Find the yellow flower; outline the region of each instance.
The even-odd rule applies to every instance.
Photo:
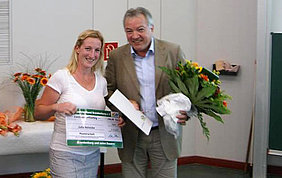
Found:
[[[196,67],[197,71],[198,69],[200,74],[202,70],[202,67]]]
[[[190,60],[187,59],[185,60],[187,64],[190,64],[191,63]]]
[[[36,173],[33,177],[34,178],[45,178],[46,177],[47,178],[48,176],[49,175],[45,172],[38,172],[40,173]]]

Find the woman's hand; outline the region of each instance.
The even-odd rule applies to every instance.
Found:
[[[59,103],[55,104],[55,109],[54,109],[56,112],[63,113],[67,115],[73,115],[76,111],[76,106],[73,104],[69,102],[65,102],[63,103]]]
[[[125,122],[123,118],[121,117],[119,117],[118,124],[119,127],[123,127],[125,124]]]

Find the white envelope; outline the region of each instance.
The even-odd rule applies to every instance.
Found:
[[[141,130],[147,135],[149,135],[152,125],[153,124],[151,120],[146,117],[141,111],[136,110],[129,100],[117,89],[108,100],[116,107],[126,116]]]

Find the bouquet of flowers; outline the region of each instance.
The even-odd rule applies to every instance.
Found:
[[[34,116],[34,112],[35,100],[36,100],[39,93],[43,86],[47,85],[48,80],[51,76],[50,74],[47,76],[45,71],[40,68],[35,68],[33,74],[27,73],[18,72],[13,75],[13,80],[20,88],[23,94],[26,103],[24,107],[25,117],[25,121],[29,121],[30,122],[35,121]]]
[[[31,175],[31,178],[51,178],[50,168],[45,169],[44,171],[35,173]]]
[[[230,114],[231,112],[227,107],[227,100],[232,98],[228,95],[221,91],[219,86],[221,82],[220,82],[217,71],[212,72],[207,69],[200,66],[195,62],[189,61],[191,60],[186,60],[185,63],[179,61],[175,69],[169,69],[165,67],[160,67],[169,77],[169,84],[171,88],[173,93],[182,93],[189,98],[192,104],[192,110],[194,114],[199,120],[205,136],[209,139],[210,135],[209,130],[203,118],[203,114],[205,114],[212,117],[219,122],[224,123],[220,115],[225,114]]]

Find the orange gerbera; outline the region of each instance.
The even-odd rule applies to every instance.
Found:
[[[29,84],[34,85],[35,83],[35,79],[30,77],[28,77],[27,80]]]
[[[21,74],[24,76],[30,76],[30,74],[26,73]]]
[[[40,75],[41,74],[45,76],[46,75],[46,71],[42,71],[44,70],[40,71]]]
[[[19,78],[17,75],[14,79],[14,82],[17,82]]]
[[[36,68],[35,71],[40,72],[43,70],[40,68]]]
[[[27,79],[29,77],[26,75],[22,75],[21,80],[23,81]]]
[[[23,73],[19,72],[17,73],[16,74],[15,72],[14,77],[17,77],[21,75]]]
[[[41,77],[37,74],[33,75],[32,74],[32,78],[39,78]]]
[[[44,77],[40,80],[40,84],[44,86],[47,84],[48,80],[46,77]]]

